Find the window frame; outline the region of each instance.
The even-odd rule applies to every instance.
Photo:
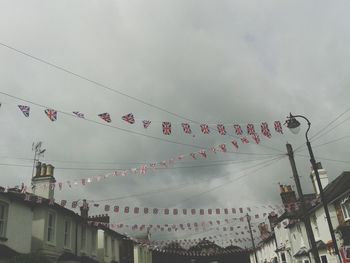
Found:
[[[320,257],[321,263],[328,263],[329,262],[327,256],[328,255],[320,255]],[[325,258],[326,260],[327,261],[323,261],[322,258]]]
[[[64,223],[64,240],[63,245],[65,249],[70,249],[71,251],[72,243],[72,220],[69,218],[65,218]],[[68,231],[66,231],[66,224],[67,222],[69,226],[69,233],[67,233]],[[67,237],[68,237],[68,241],[69,241],[67,245],[66,238]]]
[[[104,254],[107,258],[109,253],[108,246],[108,235],[107,237],[106,233],[104,233]]]
[[[56,245],[56,239],[57,219],[57,215],[55,211],[49,210],[47,214],[47,219],[46,236],[46,242],[51,245]],[[52,228],[53,232],[52,240],[49,240],[49,229]],[[53,221],[53,226],[51,226],[49,225],[50,221],[50,215],[54,216],[53,217],[54,223]]]
[[[346,200],[345,202],[341,203],[341,208],[343,213],[344,219],[345,221],[350,220],[350,199]]]
[[[87,225],[83,223],[81,226],[80,244],[80,250],[84,252],[86,251],[87,247]]]
[[[97,235],[98,237],[97,229],[93,228],[92,227],[91,234],[91,251],[93,255],[96,255],[97,251]]]
[[[281,254],[281,263],[287,263],[286,255],[283,251]],[[284,256],[284,261],[283,259]]]
[[[3,207],[3,219],[0,218],[0,220],[3,224],[3,233],[0,232],[0,239],[6,239],[7,233],[7,225],[9,213],[9,204],[5,202],[1,201],[0,202],[0,206]]]

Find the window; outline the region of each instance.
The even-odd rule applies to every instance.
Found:
[[[115,255],[115,241],[113,238],[111,241],[111,251],[112,255],[111,255],[114,259]]]
[[[8,205],[5,203],[0,202],[0,237],[5,237],[6,235],[7,218],[8,216]]]
[[[301,232],[301,228],[299,224],[297,226],[297,230],[300,234]]]
[[[350,246],[346,246],[345,249],[345,254],[346,258],[350,259]]]
[[[55,239],[56,217],[55,213],[51,212],[49,212],[48,215],[47,233],[47,241],[51,243],[55,243]]]
[[[350,218],[350,199],[347,199],[346,201],[341,204],[342,209],[344,217],[345,220],[349,220]]]
[[[325,255],[323,255],[319,258],[321,258],[321,262],[324,263],[328,263],[327,256]]]
[[[281,253],[281,261],[282,263],[286,263],[287,262],[286,259],[285,253]]]
[[[92,246],[92,252],[96,252],[96,246],[97,236],[97,232],[94,228],[92,231],[92,244],[91,242]]]
[[[84,250],[85,250],[86,246],[86,225],[83,224],[81,230],[81,249]]]
[[[106,233],[104,236],[104,250],[105,256],[108,256],[108,239]]]
[[[64,227],[64,247],[66,248],[70,248],[71,244],[71,221],[69,220],[65,220]]]

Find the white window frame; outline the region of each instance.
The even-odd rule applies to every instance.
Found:
[[[344,220],[346,221],[350,219],[350,199],[348,199],[344,200],[341,204],[342,212],[343,212]]]
[[[66,218],[64,222],[64,248],[67,249],[71,249],[72,241],[71,243],[72,239],[72,221],[68,218]],[[66,226],[66,223],[68,223],[69,228],[67,232]],[[68,242],[65,241],[67,241],[66,237],[68,238]]]
[[[287,263],[287,258],[285,253],[283,251],[281,254],[281,262],[283,263]],[[285,260],[283,260],[282,255],[283,255]]]
[[[46,239],[47,243],[52,244],[50,245],[55,245],[56,243],[56,238],[57,220],[57,216],[55,212],[51,210],[49,210],[47,216],[47,224],[46,231],[47,231],[46,235]],[[53,232],[52,240],[49,240],[49,229],[52,228]],[[53,226],[51,226],[49,225],[50,219],[50,215],[54,216],[53,217],[54,223],[53,221]]]
[[[0,222],[2,225],[2,229],[3,229],[0,233],[0,238],[6,238],[7,230],[8,213],[9,207],[8,203],[7,203],[0,201],[0,211],[4,212],[3,213],[2,216],[0,213]]]

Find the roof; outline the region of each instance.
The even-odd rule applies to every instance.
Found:
[[[348,192],[350,192],[350,171],[344,171],[335,179],[327,185],[324,189],[324,193],[327,200],[327,202],[332,202],[336,200],[344,194]]]
[[[18,253],[14,250],[6,246],[7,245],[0,244],[0,259],[8,259],[16,255],[18,255]]]
[[[302,247],[294,256],[294,257],[298,257],[307,256],[309,251],[306,247]]]

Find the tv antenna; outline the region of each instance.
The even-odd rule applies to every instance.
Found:
[[[32,150],[34,153],[33,167],[32,174],[32,179],[34,176],[34,170],[37,162],[38,162],[40,157],[43,156],[46,150],[47,149],[41,149],[42,143],[40,140],[39,142],[35,143],[34,141],[32,145]]]

